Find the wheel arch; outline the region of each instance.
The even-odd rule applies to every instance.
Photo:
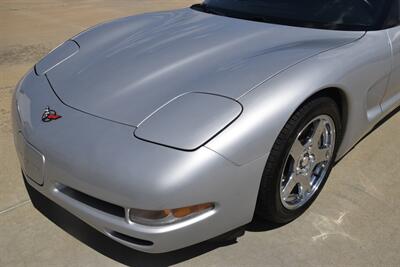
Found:
[[[346,131],[348,120],[349,111],[348,98],[344,90],[338,87],[328,87],[323,89],[322,89],[314,93],[309,97],[301,103],[301,105],[297,108],[299,108],[311,100],[314,99],[321,97],[326,97],[330,98],[335,102],[339,109],[340,113],[342,128],[342,134],[343,136]]]

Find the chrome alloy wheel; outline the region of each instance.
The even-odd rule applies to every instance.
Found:
[[[280,195],[281,201],[284,207],[290,210],[294,210],[302,206],[317,192],[319,187],[326,177],[327,172],[330,166],[333,162],[332,157],[335,147],[335,125],[333,119],[327,115],[321,115],[310,121],[300,132],[297,136],[286,158],[280,184]]]

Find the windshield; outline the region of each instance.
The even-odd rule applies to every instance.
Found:
[[[203,11],[220,15],[279,24],[316,28],[344,30],[378,30],[382,26],[389,9],[390,0],[207,0],[201,5],[196,6]]]

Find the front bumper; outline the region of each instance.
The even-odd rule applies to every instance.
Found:
[[[16,89],[13,101],[13,120],[15,141],[18,154],[23,170],[26,161],[33,162],[24,148],[28,145],[39,155],[43,155],[42,179],[27,179],[28,183],[42,194],[109,237],[123,244],[138,250],[153,253],[159,253],[174,250],[207,240],[250,222],[253,216],[260,180],[267,156],[242,166],[236,166],[216,153],[204,147],[192,152],[185,152],[149,143],[136,139],[133,135],[134,128],[87,114],[64,105],[53,92],[45,76],[37,76],[31,71],[20,83]],[[148,226],[128,222],[124,216],[123,211],[128,208],[151,210],[159,210],[183,207],[208,202],[215,202],[216,208],[194,218],[179,223],[166,226]],[[42,113],[47,106],[55,109],[62,119],[46,123],[41,121]],[[122,209],[121,214],[114,213],[104,207],[108,205]]]

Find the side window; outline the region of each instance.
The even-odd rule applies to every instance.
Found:
[[[400,0],[394,0],[388,16],[385,23],[385,28],[389,28],[393,27],[398,26],[400,25]]]

